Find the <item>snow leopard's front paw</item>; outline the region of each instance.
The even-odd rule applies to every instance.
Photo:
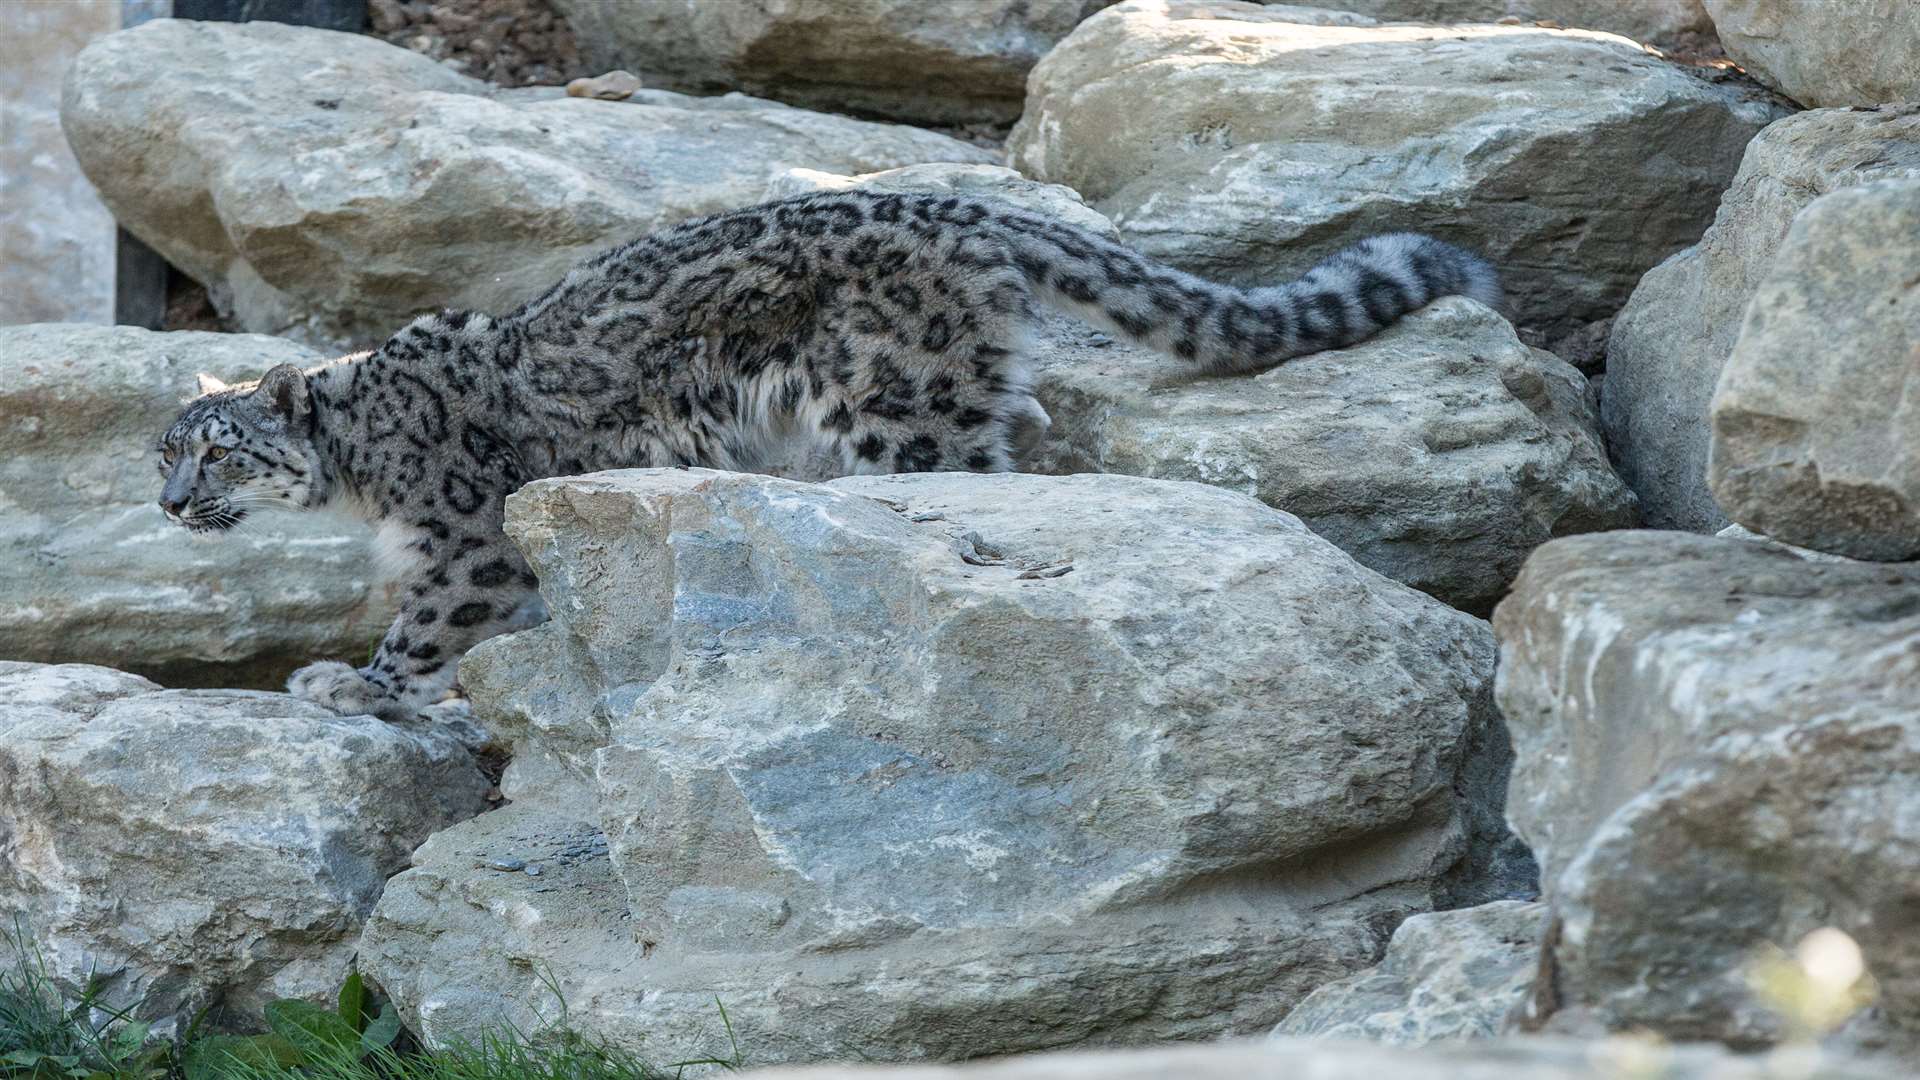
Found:
[[[287,684],[288,692],[299,698],[314,702],[342,715],[374,715],[390,721],[408,719],[413,713],[391,689],[368,676],[367,672],[336,661],[323,661],[308,665],[291,674]]]

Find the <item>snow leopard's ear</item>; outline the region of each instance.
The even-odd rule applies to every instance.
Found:
[[[197,373],[198,393],[203,396],[226,390],[230,388],[226,383],[217,377],[205,372]]]
[[[256,401],[268,416],[290,427],[304,420],[310,407],[306,377],[300,369],[290,364],[280,364],[269,370],[260,381],[254,395]]]

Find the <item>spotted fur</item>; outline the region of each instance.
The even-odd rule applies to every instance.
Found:
[[[1037,301],[1076,313],[1126,338],[1220,373],[1257,371],[1302,354],[1355,342],[1442,294],[1498,299],[1493,273],[1477,257],[1423,236],[1376,236],[1330,258],[1291,284],[1250,290],[1218,285],[1161,265],[1089,232],[988,199],[846,192],[804,197],[691,221],[607,252],[576,268],[544,295],[506,316],[450,312],[417,320],[374,351],[302,372],[284,364],[250,387],[216,388],[190,405],[162,440],[163,508],[182,525],[201,530],[227,529],[264,504],[309,507],[342,501],[378,524],[384,553],[408,577],[403,609],[366,667],[320,662],[294,673],[291,691],[339,710],[402,717],[443,693],[464,650],[507,627],[536,581],[501,531],[503,498],[532,479],[618,467],[695,465],[815,479],[854,473],[1006,469],[1046,431],[1047,417],[1031,394],[1019,349]]]

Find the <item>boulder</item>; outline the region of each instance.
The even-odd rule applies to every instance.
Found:
[[[812,108],[851,112],[919,123],[1011,122],[1020,115],[1027,73],[1046,52],[1088,14],[1113,0],[976,0],[930,4],[920,0],[827,0],[795,5],[784,0],[730,0],[724,3],[692,4],[679,0],[554,0],[578,37],[584,55],[600,68],[631,67],[653,85],[695,93],[739,90]]]
[[[1143,252],[1203,275],[1243,283],[1274,284],[1368,233],[1413,229],[1479,249],[1504,271],[1516,323],[1553,339],[1613,313],[1645,270],[1700,237],[1751,136],[1785,111],[1757,94],[1704,79],[1610,34],[1513,26],[1332,26],[1329,14],[1216,0],[1131,0],[1091,16],[1043,60],[1030,77],[1027,110],[1009,138],[1010,164],[1032,178],[1073,186]]]
[[[1508,893],[1527,868],[1498,817],[1507,755],[1487,694],[1492,658],[1485,624],[1361,567],[1290,516],[1219,488],[1126,477],[940,474],[855,478],[820,485],[700,470],[633,470],[535,482],[508,500],[508,531],[538,572],[553,622],[475,648],[461,670],[482,715],[516,743],[506,785],[516,805],[435,839],[392,884],[362,936],[361,961],[430,1044],[508,1025],[530,1032],[563,1007],[573,1029],[668,1061],[727,1053],[717,1000],[755,1061],[960,1058],[1087,1041],[1123,1043],[1265,1031],[1313,987],[1370,963],[1404,914]],[[569,851],[564,879],[487,871],[477,858],[553,864]]]
[[[1502,647],[1497,694],[1517,746],[1508,816],[1541,859],[1543,890],[1554,917],[1530,1008],[1548,1026],[1647,1028],[1673,1038],[1764,1044],[1792,1030],[1748,986],[1758,948],[1790,947],[1814,929],[1833,926],[1858,940],[1881,997],[1877,1010],[1856,1016],[1850,1038],[1912,1047],[1920,1019],[1920,957],[1912,933],[1912,883],[1920,873],[1920,843],[1907,823],[1920,813],[1920,568],[1810,562],[1751,543],[1672,532],[1626,532],[1556,540],[1536,551],[1494,619]]]
[[[199,538],[167,522],[156,503],[160,485],[154,446],[204,372],[235,381],[256,377],[274,363],[317,364],[321,356],[289,341],[259,336],[46,324],[0,328],[0,616],[0,659],[105,662],[171,685],[278,686],[294,667],[320,657],[361,657],[393,618],[394,600],[372,575],[371,532],[361,523],[330,515],[256,514],[232,535]]]
[[[1598,1040],[1515,1038],[1493,1042],[1401,1048],[1305,1039],[1275,1040],[1267,1043],[1229,1042],[1205,1046],[1159,1047],[1135,1051],[1077,1052],[1031,1055],[977,1065],[837,1065],[757,1070],[743,1074],[743,1080],[1171,1080],[1405,1080],[1621,1080],[1626,1077],[1657,1077],[1661,1080],[1777,1080],[1784,1075],[1804,1080],[1894,1080],[1911,1074],[1899,1064],[1833,1057],[1782,1063],[1709,1045],[1670,1046],[1637,1039]]]
[[[1473,301],[1443,299],[1364,344],[1300,359],[1252,378],[1196,379],[1179,361],[1114,341],[1065,316],[1046,317],[1030,348],[1035,392],[1053,420],[1052,437],[1022,468],[1047,473],[1109,472],[1207,483],[1247,493],[1298,517],[1368,567],[1478,615],[1490,612],[1529,551],[1552,536],[1632,526],[1636,520],[1633,499],[1608,465],[1584,378],[1551,354],[1524,346],[1503,318]],[[1067,187],[1024,180],[1007,168],[924,164],[856,178],[797,171],[774,180],[769,198],[852,186],[891,191],[950,191],[997,197],[1114,238],[1114,226]]]
[[[1551,353],[1523,345],[1504,318],[1472,300],[1449,297],[1405,318],[1366,343],[1293,361],[1252,378],[1194,380],[1172,359],[1122,345],[1062,320],[1052,322],[1036,358],[1036,392],[1053,419],[1052,437],[1032,467],[1051,473],[1099,471],[1204,482],[1244,492],[1291,513],[1370,568],[1477,615],[1489,614],[1533,548],[1555,536],[1630,527],[1637,521],[1635,500],[1609,466],[1583,376]]]
[[[1670,43],[1690,34],[1710,33],[1714,27],[1701,0],[1313,0],[1313,6],[1361,13],[1383,21],[1417,21],[1443,23],[1493,23],[1505,18],[1527,23],[1550,22],[1562,27],[1611,32],[1643,42]]]
[[[798,166],[859,173],[925,161],[986,162],[988,151],[936,133],[824,115],[745,97],[695,98],[647,89],[619,102],[570,97],[559,87],[502,91],[374,38],[277,24],[159,20],[103,38],[81,53],[67,79],[61,117],[77,157],[122,225],[209,287],[215,303],[245,330],[271,332],[337,348],[377,342],[420,311],[448,307],[503,312],[546,289],[584,255],[677,221],[756,202],[771,173]]]
[[[1840,3],[1811,0],[1704,0],[1727,54],[1757,79],[1811,108],[1870,105],[1920,100],[1920,7],[1907,0],[1846,0]]]
[[[1860,559],[1897,560],[1920,558],[1920,407],[1920,292],[1920,176],[1867,184],[1823,196],[1799,214],[1755,294],[1713,400],[1710,482],[1715,499],[1730,517],[1782,542]]]
[[[1616,320],[1611,334],[1601,398],[1603,423],[1620,475],[1639,496],[1647,526],[1710,533],[1726,526],[1729,520],[1713,500],[1707,482],[1711,397],[1738,337],[1742,319],[1796,215],[1821,195],[1878,179],[1920,177],[1920,104],[1869,110],[1820,110],[1798,114],[1771,127],[1752,143],[1710,229],[1697,244],[1648,272]]]
[[[1390,1045],[1418,1046],[1437,1041],[1492,1038],[1506,1029],[1508,1015],[1526,996],[1539,965],[1540,940],[1546,917],[1546,906],[1537,902],[1498,901],[1480,906],[1411,916],[1395,931],[1382,961],[1372,968],[1321,987],[1297,1006],[1273,1032],[1273,1039],[1301,1036],[1362,1040]]]
[[[349,971],[358,931],[388,877],[405,866],[410,850],[433,833],[482,810],[487,783],[469,751],[475,731],[433,716],[406,725],[339,715],[282,694],[225,690],[164,690],[139,676],[90,665],[45,665],[0,661],[0,915],[21,918],[56,981],[70,992],[94,983],[107,1002],[176,1028],[211,1004],[216,1026],[257,1026],[265,1003],[280,998],[328,999]]]

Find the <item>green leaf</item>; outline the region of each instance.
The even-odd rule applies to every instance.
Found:
[[[393,1003],[387,1002],[378,1015],[361,1034],[361,1046],[363,1050],[370,1053],[390,1046],[397,1037],[401,1027],[400,1019]]]
[[[42,1052],[30,1050],[15,1050],[5,1054],[0,1060],[9,1063],[26,1067],[36,1066],[45,1056]]]
[[[291,1043],[307,1058],[325,1057],[329,1051],[357,1050],[360,1032],[335,1013],[305,1001],[293,1000],[280,1000],[268,1004],[263,1011],[270,1030]]]
[[[115,1029],[106,1041],[110,1056],[117,1061],[134,1056],[145,1043],[150,1031],[150,1022],[130,1021]]]
[[[304,1064],[304,1057],[293,1043],[277,1034],[245,1036],[215,1035],[202,1038],[188,1046],[182,1069],[187,1080],[220,1080],[234,1073],[267,1068],[292,1068]]]
[[[357,971],[349,973],[338,992],[338,1016],[357,1032],[365,1028],[366,1022],[367,996],[361,975]]]

